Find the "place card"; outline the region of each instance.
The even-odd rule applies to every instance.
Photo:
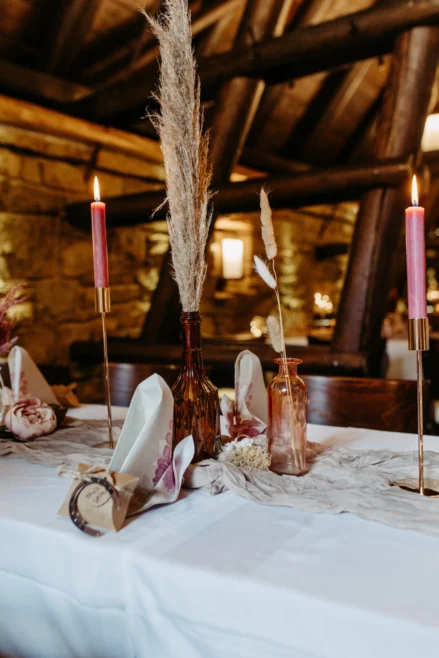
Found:
[[[139,481],[138,477],[127,474],[109,470],[105,467],[95,467],[91,469],[89,465],[79,464],[76,476],[58,513],[61,516],[71,518],[72,522],[81,530],[87,534],[98,536],[104,534],[98,530],[94,530],[91,526],[118,532],[122,527],[125,520],[129,504],[135,489]]]

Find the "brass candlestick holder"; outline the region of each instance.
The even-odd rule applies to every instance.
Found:
[[[95,289],[95,306],[96,312],[101,314],[102,322],[103,341],[104,361],[104,370],[105,390],[107,409],[108,422],[109,442],[101,445],[101,447],[107,447],[114,449],[113,429],[111,404],[110,385],[109,367],[108,348],[106,326],[106,313],[111,312],[110,291],[109,287],[99,287]]]
[[[408,342],[409,350],[416,351],[417,365],[417,412],[418,434],[418,479],[408,479],[390,483],[393,486],[397,486],[403,489],[420,494],[422,496],[435,497],[439,497],[439,482],[431,480],[425,481],[424,474],[424,411],[423,388],[424,381],[422,355],[423,352],[429,350],[429,328],[428,317],[424,318],[408,319]]]

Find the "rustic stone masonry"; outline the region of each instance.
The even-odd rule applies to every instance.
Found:
[[[93,158],[93,148],[84,144],[0,124],[0,293],[22,280],[29,284],[30,300],[18,310],[20,344],[27,348],[39,363],[67,363],[71,342],[100,337],[100,320],[94,312],[94,299],[91,237],[75,229],[63,219],[63,211],[67,202],[91,198],[93,176],[98,173],[103,197],[152,189],[158,184],[150,181],[159,174],[158,166],[126,155],[103,150],[98,156],[96,166],[91,169],[90,164]],[[152,223],[133,228],[114,229],[108,234],[113,310],[108,319],[109,335],[137,337],[149,307],[151,294],[156,285],[163,252],[167,249],[168,239],[164,223]]]
[[[14,127],[0,124],[0,294],[22,280],[28,282],[30,298],[18,311],[20,344],[27,348],[38,363],[67,363],[71,342],[101,337],[100,319],[95,315],[91,238],[72,227],[62,216],[67,202],[91,198],[93,176],[98,173],[103,197],[155,189],[164,175],[160,165],[106,149],[95,152],[91,145]],[[314,292],[328,293],[337,302],[346,265],[346,254],[318,262],[315,257],[315,245],[350,242],[356,209],[353,204],[343,204],[337,208],[319,207],[296,212],[275,212],[275,223],[279,244],[278,272],[283,302],[287,310],[288,332],[304,330],[311,320]],[[258,215],[254,214],[219,219],[209,253],[209,270],[202,309],[205,334],[211,336],[248,334],[251,320],[256,314],[264,316],[273,309],[273,297],[253,272],[252,259],[254,253],[263,254]],[[165,222],[154,222],[134,227],[111,229],[108,234],[110,274],[113,310],[108,319],[109,336],[134,337],[139,335],[157,282],[163,255],[169,245]],[[222,237],[241,237],[244,241],[245,272],[243,281],[221,281],[221,241]]]

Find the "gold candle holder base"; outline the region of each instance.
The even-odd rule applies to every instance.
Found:
[[[103,343],[104,357],[104,370],[105,390],[107,410],[108,424],[109,441],[98,446],[97,447],[114,449],[115,445],[113,435],[112,412],[111,406],[110,383],[109,366],[108,349],[106,325],[105,317],[107,313],[111,311],[110,289],[106,286],[101,288],[95,288],[95,311],[101,314],[102,322]]]
[[[391,486],[395,486],[407,491],[418,494],[420,494],[426,497],[439,498],[439,480],[425,479],[424,484],[424,489],[422,494],[419,485],[419,480],[415,478],[411,478],[389,483]]]
[[[435,497],[439,496],[439,482],[432,480],[424,481],[424,415],[423,392],[423,384],[424,380],[423,371],[422,352],[429,350],[429,326],[428,317],[422,318],[408,319],[408,342],[409,350],[416,351],[417,365],[417,410],[418,432],[418,479],[407,479],[390,483],[391,486],[397,486],[405,490],[410,491],[419,495],[429,497]]]

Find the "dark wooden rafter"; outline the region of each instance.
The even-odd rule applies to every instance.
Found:
[[[378,187],[398,187],[409,178],[412,171],[411,160],[396,162],[384,162],[373,166],[336,168],[327,170],[302,172],[291,175],[252,179],[236,183],[229,183],[221,187],[215,197],[215,209],[218,214],[237,212],[257,212],[259,208],[259,192],[263,183],[270,191],[270,201],[273,208],[295,208],[310,204],[320,204],[354,200],[363,192]],[[165,218],[166,214],[166,206],[151,218],[152,211],[163,202],[163,191],[146,193],[106,199],[108,210],[108,226],[127,226]],[[71,223],[80,228],[90,230],[89,203],[73,203],[67,207],[67,217]]]
[[[100,4],[100,0],[68,0],[68,2],[57,2],[55,6],[53,24],[46,29],[44,58],[48,72],[64,75],[68,74],[75,59],[81,50],[85,37],[88,33],[95,14]]]
[[[336,351],[371,351],[379,349],[381,325],[385,315],[393,256],[396,251],[404,222],[404,193],[400,190],[378,189],[364,194],[357,220],[332,348]],[[378,125],[375,155],[377,159],[416,157],[419,151],[439,54],[439,27],[417,27],[401,35],[396,41],[391,72]],[[391,4],[387,10],[393,9]],[[408,201],[408,185],[406,191]]]
[[[74,67],[82,79],[88,82],[98,82],[103,78],[131,59],[139,49],[155,45],[155,39],[143,17],[139,12],[129,19],[100,34],[88,44],[78,56]],[[157,0],[149,7],[150,13],[154,15],[160,8],[161,0]],[[118,48],[114,48],[114,44],[120,44]]]
[[[296,156],[315,165],[330,164],[336,161],[345,144],[361,124],[363,118],[374,104],[386,82],[390,65],[389,61],[381,61],[376,58],[355,63],[350,70],[346,73],[326,107],[321,112],[313,131],[307,137],[300,152]],[[348,121],[342,118],[350,117]]]
[[[294,79],[346,64],[391,52],[394,39],[402,32],[419,25],[435,24],[439,22],[439,0],[400,0],[386,6],[377,6],[324,23],[305,27],[286,33],[280,37],[237,48],[230,52],[210,57],[200,62],[200,76],[205,88],[209,86],[216,87],[222,80],[238,76],[255,77],[271,83]]]
[[[0,82],[1,88],[36,100],[44,100],[47,104],[58,105],[73,104],[89,96],[94,91],[86,86],[74,82],[70,82],[48,73],[43,72],[0,59]]]
[[[144,44],[148,43],[154,45],[142,53],[138,51],[136,56],[132,57],[132,61],[125,67],[99,84],[100,93],[102,93],[102,89],[130,79],[135,74],[145,76],[148,72],[150,66],[158,60],[160,53],[159,48],[152,33],[148,31],[143,41]],[[194,37],[209,29],[228,14],[237,10],[243,0],[217,0],[192,19],[192,33]]]
[[[106,80],[99,82],[99,87],[93,97],[87,100],[83,107],[78,108],[81,113],[100,121],[106,121],[110,119],[112,123],[117,122],[118,118],[123,121],[127,113],[136,112],[141,116],[149,97],[153,91],[157,76],[158,66],[159,48],[150,33],[144,43],[152,44],[150,48],[136,59],[128,64],[127,68],[113,74]],[[215,3],[194,19],[192,25],[192,32],[194,36],[208,29],[218,21],[220,17],[235,9],[239,0],[225,0]],[[75,111],[75,107],[71,107],[73,113]]]
[[[215,110],[211,130],[210,154],[213,171],[213,187],[215,188],[229,181],[234,166],[238,160],[248,134],[264,88],[264,82],[240,78],[226,81],[217,91]],[[170,322],[169,318],[178,318],[179,310],[178,293],[172,275],[170,250],[168,251],[162,267],[158,284],[153,296],[150,310],[147,316],[142,334],[145,340],[160,342],[172,342],[177,339],[176,322]],[[258,40],[270,35],[277,35],[282,33],[294,0],[248,0],[235,41],[237,43]]]

